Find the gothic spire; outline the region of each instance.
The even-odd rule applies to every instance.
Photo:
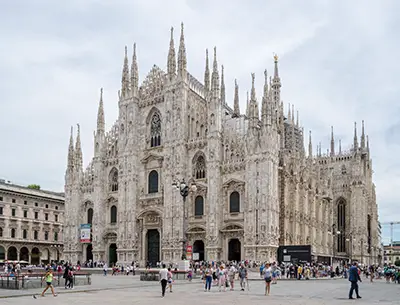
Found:
[[[265,78],[264,85],[264,89],[262,101],[261,113],[264,124],[267,124],[268,119],[269,121],[268,114],[268,78],[267,71],[265,68],[264,73]]]
[[[73,128],[71,125],[71,131],[69,144],[68,155],[68,163],[67,170],[68,170],[72,171],[74,167],[74,152],[73,135]]]
[[[366,142],[367,150],[369,153],[369,136],[367,135],[366,137],[367,141]]]
[[[364,149],[365,147],[365,133],[364,124],[364,120],[362,120],[362,127],[361,142],[361,148]]]
[[[133,52],[131,68],[131,87],[132,95],[135,97],[139,96],[138,95],[138,83],[139,79],[138,70],[137,56],[136,51],[136,43],[134,43],[133,48]]]
[[[333,156],[335,155],[335,146],[334,137],[333,126],[331,126],[331,140],[330,155]]]
[[[209,64],[208,49],[206,49],[206,64],[204,78],[204,83],[206,91],[209,91],[210,89],[210,75]]]
[[[287,114],[288,118],[288,121],[291,122],[291,107],[289,102],[288,107],[288,116]]]
[[[354,148],[354,152],[357,152],[358,148],[357,130],[357,124],[358,123],[354,122],[354,140],[353,138],[354,143],[353,144]]]
[[[274,56],[274,79],[278,80],[279,78],[278,63],[278,56],[276,53]]]
[[[184,26],[182,22],[181,25],[181,32],[179,49],[178,54],[178,74],[182,79],[186,80],[187,66],[186,50],[185,46],[184,37]]]
[[[234,100],[234,104],[233,113],[232,117],[238,117],[240,116],[239,101],[239,96],[237,80],[235,78],[235,85]]]
[[[250,104],[249,97],[249,93],[247,90],[247,94],[246,107],[246,115],[249,119],[250,115]]]
[[[342,152],[341,143],[341,139],[339,139],[339,154],[340,156]]]
[[[256,102],[256,98],[255,83],[255,73],[253,73],[251,74],[252,80],[252,85],[251,90],[250,101],[252,102]]]
[[[98,109],[97,122],[97,133],[106,131],[105,130],[105,123],[104,114],[103,95],[103,88],[101,88],[100,93],[100,100]]]
[[[256,98],[255,83],[255,73],[253,73],[251,74],[252,80],[252,84],[250,96],[251,114],[250,112],[251,117],[258,120],[259,118],[259,112],[258,103]],[[254,125],[255,127],[255,123],[254,121]]]
[[[295,115],[294,104],[292,104],[292,118],[291,118],[293,126],[295,123],[295,118],[294,120]]]
[[[299,129],[299,112],[297,109],[296,114],[296,125]]]
[[[308,154],[309,158],[312,158],[312,133],[310,129],[309,134],[309,139],[308,150]]]
[[[216,51],[216,47],[214,47],[214,54],[213,69],[211,83],[211,87],[212,97],[216,98],[220,98],[219,79],[218,67]]]
[[[129,69],[127,53],[127,48],[125,45],[125,52],[123,68],[122,72],[121,89],[121,94],[123,98],[125,98],[129,96]]]
[[[173,33],[173,27],[171,27],[171,33],[169,50],[168,55],[167,70],[169,78],[170,80],[176,73],[176,59],[174,42]]]
[[[76,170],[78,170],[78,171],[82,169],[83,163],[82,153],[80,135],[80,126],[81,125],[77,124],[77,135],[75,149],[75,158]]]
[[[220,92],[221,96],[221,103],[223,106],[226,102],[225,95],[225,91],[224,74],[224,67],[222,64],[221,69],[221,85],[220,89],[221,88]]]

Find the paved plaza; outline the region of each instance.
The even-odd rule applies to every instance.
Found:
[[[298,281],[294,280],[282,280],[276,285],[272,285],[271,296],[264,296],[264,283],[260,280],[250,281],[250,291],[234,291],[218,292],[218,287],[212,287],[212,292],[204,292],[202,283],[199,279],[190,283],[186,281],[176,281],[172,293],[167,293],[161,304],[187,305],[208,304],[292,304],[304,304],[311,305],[354,303],[361,304],[399,304],[400,292],[400,285],[394,284],[386,284],[383,280],[372,284],[367,280],[360,284],[360,293],[364,299],[360,300],[347,300],[349,282],[343,279],[329,280]],[[42,299],[39,295],[35,301],[31,295],[35,293],[41,293],[37,290],[30,291],[24,290],[18,291],[0,290],[1,304],[25,305],[29,302],[44,304],[58,304],[62,305],[81,304],[157,304],[161,301],[160,285],[155,282],[140,282],[138,277],[127,276],[103,277],[99,275],[93,275],[93,285],[78,287],[74,290],[57,289],[59,294],[56,299],[49,294]]]

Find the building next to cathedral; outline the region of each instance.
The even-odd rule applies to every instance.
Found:
[[[64,205],[64,195],[61,193],[51,192],[22,186],[0,179],[0,263],[7,261],[20,261],[34,265],[56,261],[62,260],[63,243],[62,241]]]
[[[94,156],[87,168],[83,170],[79,127],[75,146],[71,132],[65,183],[66,208],[65,215],[65,259],[75,262],[89,260],[124,263],[132,262],[181,261],[184,245],[192,247],[194,258],[201,260],[237,260],[276,261],[279,245],[311,245],[312,260],[324,262],[328,259],[356,259],[365,263],[378,261],[380,238],[378,218],[368,141],[362,127],[360,143],[355,127],[353,148],[348,151],[337,150],[332,133],[331,147],[327,154],[322,154],[321,147],[313,154],[310,136],[307,155],[304,148],[304,131],[294,119],[294,108],[285,116],[281,96],[281,81],[278,69],[278,57],[274,56],[274,70],[271,78],[266,73],[262,97],[257,97],[252,73],[252,85],[245,114],[239,110],[239,88],[236,82],[232,109],[225,100],[224,68],[218,66],[216,49],[214,47],[212,68],[206,51],[204,82],[199,81],[187,71],[187,62],[183,29],[182,24],[178,53],[176,54],[172,28],[166,71],[154,66],[139,87],[137,54],[135,45],[130,68],[126,47],[118,102],[119,116],[110,131],[106,132],[101,90],[94,144]],[[185,201],[173,185],[183,179],[190,188]],[[86,236],[81,243],[80,226],[91,227],[90,239]]]

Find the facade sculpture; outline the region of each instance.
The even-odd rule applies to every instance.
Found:
[[[211,72],[207,52],[203,84],[187,71],[186,51],[182,24],[177,60],[172,29],[166,72],[154,65],[139,88],[137,53],[135,44],[130,70],[126,48],[119,94],[119,117],[107,134],[105,128],[102,91],[100,97],[93,159],[84,172],[82,168],[82,158],[79,128],[75,146],[71,135],[65,184],[66,206],[65,241],[65,258],[72,261],[98,260],[125,263],[133,261],[176,261],[181,259],[182,240],[186,237],[201,260],[275,260],[279,244],[312,244],[315,257],[333,255],[333,234],[342,229],[342,236],[362,236],[365,245],[369,245],[367,257],[374,257],[379,238],[376,234],[378,223],[369,149],[363,131],[360,147],[357,142],[352,151],[313,156],[310,141],[310,155],[306,156],[303,143],[303,131],[294,120],[292,110],[286,118],[280,96],[281,82],[278,70],[278,56],[274,57],[274,74],[269,79],[266,71],[263,95],[259,102],[256,94],[254,73],[245,115],[239,110],[239,88],[236,82],[232,109],[226,101],[223,66],[220,75],[215,48]],[[182,197],[171,185],[182,178],[198,187],[187,196],[184,214]],[[92,223],[92,243],[81,244],[79,238],[79,225]],[[334,231],[332,225],[336,223],[338,207],[342,202],[345,224],[340,221]],[[352,243],[353,255],[358,257],[362,249],[357,242]],[[350,255],[347,246],[336,252],[343,256]],[[187,226],[182,225],[186,214]],[[341,246],[344,240],[337,239]]]

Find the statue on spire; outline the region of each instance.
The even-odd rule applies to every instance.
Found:
[[[186,80],[187,72],[187,66],[186,51],[184,37],[184,25],[182,21],[181,26],[181,32],[179,49],[178,54],[178,75],[184,80]]]

